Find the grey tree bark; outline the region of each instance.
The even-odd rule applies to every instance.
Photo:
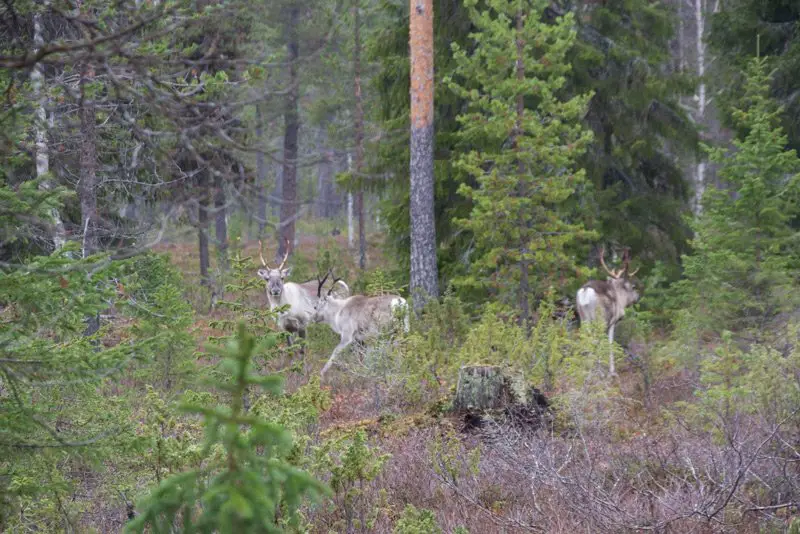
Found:
[[[288,78],[289,87],[284,115],[285,123],[282,186],[282,204],[280,210],[280,224],[277,257],[284,257],[287,245],[291,253],[295,240],[295,221],[297,213],[297,175],[298,139],[300,124],[298,105],[299,89],[298,62],[299,54],[299,38],[297,28],[299,16],[299,6],[293,5],[290,9],[287,31],[287,45],[289,69]]]
[[[335,151],[328,146],[328,121],[326,120],[320,125],[318,134],[317,151],[321,156],[317,168],[317,192],[315,210],[317,216],[323,218],[330,218],[335,215],[337,202],[334,179],[335,173]]]
[[[695,124],[701,127],[703,140],[707,142],[723,143],[729,140],[719,121],[717,109],[709,95],[709,79],[711,72],[713,61],[709,56],[706,40],[709,23],[709,16],[720,10],[720,0],[674,0],[678,17],[677,43],[673,50],[677,57],[677,66],[680,71],[688,71],[699,79],[695,94],[691,97],[682,99],[681,104]],[[702,211],[702,196],[709,185],[716,186],[716,166],[707,162],[705,156],[700,154],[696,161],[688,162],[684,165],[685,172],[690,178],[694,191],[692,207],[696,215]]]
[[[429,299],[438,297],[438,281],[434,205],[433,145],[434,141],[433,106],[434,91],[433,36],[433,9],[432,0],[410,0],[410,45],[411,67],[410,93],[411,103],[410,168],[410,224],[411,228],[410,289],[415,309],[418,313]]]
[[[80,79],[79,83],[80,89],[79,114],[81,139],[79,162],[80,166],[79,181],[77,189],[81,211],[82,241],[82,256],[86,258],[98,251],[98,241],[97,230],[99,226],[97,207],[97,155],[96,110],[95,105],[91,92],[87,91],[87,87],[94,79],[94,69],[90,63],[81,64]],[[86,325],[85,335],[92,335],[100,329],[100,322],[99,313],[86,319]]]
[[[358,218],[359,252],[359,269],[364,270],[366,266],[365,214],[363,185],[360,184],[364,160],[364,116],[361,79],[361,35],[360,0],[354,0],[353,14],[354,22],[354,43],[353,60],[354,82],[354,97],[355,107],[354,111],[355,161],[354,174],[359,183],[358,189],[355,196],[355,208]]]
[[[47,108],[48,110],[49,99],[44,89],[45,83],[44,66],[38,62],[31,71],[31,82],[34,95],[37,105],[35,116],[35,144],[36,148],[35,157],[37,178],[43,179],[39,185],[40,189],[49,190],[52,186],[47,178],[49,171],[49,155],[48,132],[53,120],[52,114],[48,117]],[[66,234],[61,216],[58,210],[54,208],[50,212],[50,216],[53,226],[53,233],[52,238],[54,249],[60,249],[66,241]],[[35,52],[44,45],[43,29],[40,14],[36,13],[33,19]]]
[[[256,154],[256,168],[257,178],[256,189],[257,203],[256,210],[258,226],[258,237],[262,239],[267,218],[267,170],[265,161],[264,146],[265,145],[263,104],[260,103],[256,105],[256,135],[259,148]]]
[[[208,170],[203,170],[198,174],[199,178],[198,219],[198,239],[199,261],[201,284],[206,287],[210,286],[209,266],[210,268],[209,253],[209,244],[208,235],[209,225]]]
[[[215,177],[214,195],[215,227],[215,238],[218,258],[220,262],[220,268],[227,271],[228,265],[228,247],[227,224],[227,217],[226,198],[223,178],[219,175]]]

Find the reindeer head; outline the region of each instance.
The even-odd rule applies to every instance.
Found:
[[[321,320],[327,307],[329,302],[333,295],[333,291],[338,283],[342,283],[346,287],[348,286],[339,278],[335,278],[330,288],[326,293],[324,290],[324,286],[327,280],[333,273],[331,269],[329,269],[323,278],[318,280],[317,300],[314,307],[314,315],[317,320]]]
[[[639,300],[640,295],[632,278],[638,271],[638,268],[630,273],[630,251],[626,248],[623,254],[623,268],[616,270],[609,269],[605,263],[604,258],[604,248],[601,248],[599,252],[600,263],[609,276],[608,281],[614,288],[619,298],[624,299],[623,305],[633,304]]]
[[[286,279],[291,273],[291,268],[284,268],[289,252],[289,244],[287,239],[286,246],[286,253],[280,265],[276,268],[269,267],[263,256],[263,245],[259,239],[259,255],[263,268],[258,270],[258,276],[267,282],[267,291],[271,296],[280,297],[283,291],[284,283]]]

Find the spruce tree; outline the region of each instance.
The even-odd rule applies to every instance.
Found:
[[[574,260],[567,255],[567,247],[579,237],[589,235],[579,223],[570,220],[562,206],[584,178],[584,171],[575,169],[575,161],[591,140],[592,134],[580,123],[591,94],[568,97],[563,90],[570,65],[566,57],[576,38],[573,14],[567,14],[550,25],[541,19],[548,2],[544,0],[489,0],[484,11],[474,0],[467,3],[475,31],[471,36],[476,46],[469,52],[457,45],[453,46],[457,68],[450,84],[454,91],[468,102],[467,110],[458,117],[461,127],[458,136],[466,150],[457,159],[457,167],[471,179],[461,185],[459,192],[473,202],[470,217],[460,221],[460,225],[474,235],[476,250],[470,275],[462,283],[484,285],[489,279],[501,295],[513,296],[519,307],[522,323],[530,317],[530,295],[541,296],[565,272],[574,272]]]
[[[791,226],[798,214],[797,198],[800,164],[796,151],[786,149],[788,140],[780,124],[782,109],[769,95],[771,79],[766,58],[755,58],[748,64],[742,100],[731,111],[731,115],[745,136],[733,142],[735,149],[719,148],[709,149],[710,160],[720,165],[719,175],[726,187],[709,189],[704,197],[704,213],[694,224],[693,254],[684,259],[686,279],[678,285],[686,306],[700,328],[718,332],[724,329],[759,333],[776,314],[794,307],[797,300],[792,289],[796,284],[798,251],[796,233]]]

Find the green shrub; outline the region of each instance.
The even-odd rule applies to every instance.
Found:
[[[260,376],[253,373],[253,359],[256,354],[274,347],[278,336],[272,335],[259,345],[241,323],[236,338],[217,351],[223,358],[221,367],[229,373],[229,379],[217,381],[213,386],[229,394],[228,403],[216,406],[187,404],[183,409],[202,418],[206,436],[205,451],[213,453],[202,466],[169,477],[140,502],[140,516],[128,523],[127,532],[171,532],[178,524],[182,532],[207,532],[236,533],[253,532],[276,533],[299,522],[297,511],[305,497],[317,498],[327,490],[305,472],[290,465],[286,459],[292,448],[291,435],[284,428],[261,417],[245,412],[243,399],[249,387],[262,388],[267,394],[280,395],[283,381],[277,375]]]
[[[438,526],[434,513],[426,509],[418,509],[409,503],[405,508],[401,517],[397,522],[394,529],[394,534],[443,534],[442,529]]]

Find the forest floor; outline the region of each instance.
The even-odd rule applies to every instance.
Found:
[[[375,378],[358,375],[358,355],[351,352],[343,356],[342,366],[333,366],[321,387],[330,393],[330,405],[320,416],[319,435],[324,436],[359,429],[365,430],[376,453],[387,453],[391,455],[380,475],[371,481],[351,513],[369,523],[370,527],[357,528],[354,532],[390,532],[407,504],[434,511],[440,526],[448,533],[462,525],[472,532],[531,532],[529,527],[515,525],[514,506],[526,507],[524,483],[512,488],[499,474],[485,479],[474,477],[467,497],[459,499],[455,490],[442,484],[431,459],[431,448],[445,434],[457,433],[464,426],[458,417],[432,416],[426,404],[402,398],[387,398],[388,385]],[[313,325],[309,332],[308,348],[302,373],[289,373],[286,377],[286,390],[290,393],[316,377],[339,339],[326,325]],[[183,274],[190,292],[199,285],[198,256],[196,243],[167,243],[156,248],[156,252],[167,252]],[[314,265],[323,246],[334,246],[347,251],[346,235],[320,237],[312,235],[302,235],[292,258],[301,258],[305,265]],[[208,337],[223,334],[209,326],[210,321],[231,316],[227,310],[218,309],[204,313],[195,296],[190,296],[198,313],[194,327],[198,348],[202,351]],[[314,532],[338,532],[345,528],[340,510],[314,514]],[[368,237],[368,269],[387,268],[390,261],[383,252],[380,236]],[[252,257],[254,275],[260,264],[258,258],[259,246],[257,241],[246,241],[241,245],[242,255]],[[342,254],[345,262],[338,271],[357,273],[357,253]],[[462,432],[465,450],[475,446],[475,437]],[[274,246],[265,244],[264,257],[270,261],[275,255]],[[262,291],[253,296],[254,300],[267,307],[266,293]],[[439,394],[444,398],[453,393],[451,388],[442,383]],[[274,361],[276,369],[287,363]],[[512,519],[503,519],[505,508]]]
[[[364,372],[357,353],[348,353],[326,376],[322,386],[331,399],[320,416],[314,439],[318,445],[325,437],[351,435],[354,430],[364,430],[368,438],[368,456],[373,462],[383,454],[391,455],[380,470],[351,487],[336,492],[332,506],[318,507],[305,511],[311,532],[392,532],[407,505],[432,511],[443,532],[498,532],[508,533],[541,532],[541,526],[530,523],[532,517],[549,517],[547,532],[573,532],[576,516],[586,513],[578,503],[583,494],[576,488],[573,503],[562,487],[531,489],[540,462],[539,453],[556,456],[563,451],[564,442],[557,439],[531,442],[524,429],[499,436],[468,428],[463,418],[446,414],[440,409],[454,393],[454,384],[425,384],[423,398],[406,395],[393,379]],[[591,445],[591,454],[602,461],[604,454],[623,454],[623,450],[657,446],[665,430],[652,420],[642,401],[642,377],[633,365],[619,357],[618,395],[627,400],[612,409],[617,434]],[[184,276],[186,295],[195,307],[196,319],[193,328],[199,354],[205,352],[208,338],[224,334],[210,325],[214,320],[236,318],[224,308],[209,310],[209,292],[200,288],[196,242],[177,242],[158,245],[155,252],[166,252]],[[83,489],[87,504],[80,521],[81,531],[118,532],[123,528],[128,504],[134,495],[113,495],[116,465],[105,471],[85,474]],[[339,338],[325,324],[310,327],[306,353],[298,371],[284,372],[286,391],[292,393],[315,380]],[[297,280],[315,277],[314,266],[321,251],[336,248],[347,251],[345,235],[319,237],[303,235],[291,263],[300,266]],[[153,477],[146,466],[152,458],[131,458],[124,467],[134,474],[138,491],[152,486]],[[658,403],[687,398],[688,386],[678,382],[653,388],[651,399]],[[370,236],[368,252],[369,269],[391,267],[378,236]],[[241,255],[252,258],[253,277],[259,266],[257,241],[247,241],[239,247]],[[341,272],[358,273],[354,254],[340,254]],[[293,362],[290,354],[268,363],[263,372],[275,372]],[[116,387],[133,391],[144,387],[131,377],[123,377]],[[253,291],[252,303],[268,306],[264,290]],[[196,361],[205,366],[215,363],[217,359],[201,354]],[[274,247],[266,246],[264,258],[273,259]],[[483,446],[487,439],[501,440],[490,447]],[[558,479],[558,468],[544,474]],[[608,400],[598,399],[600,411]],[[191,439],[199,442],[203,436],[194,434]]]

